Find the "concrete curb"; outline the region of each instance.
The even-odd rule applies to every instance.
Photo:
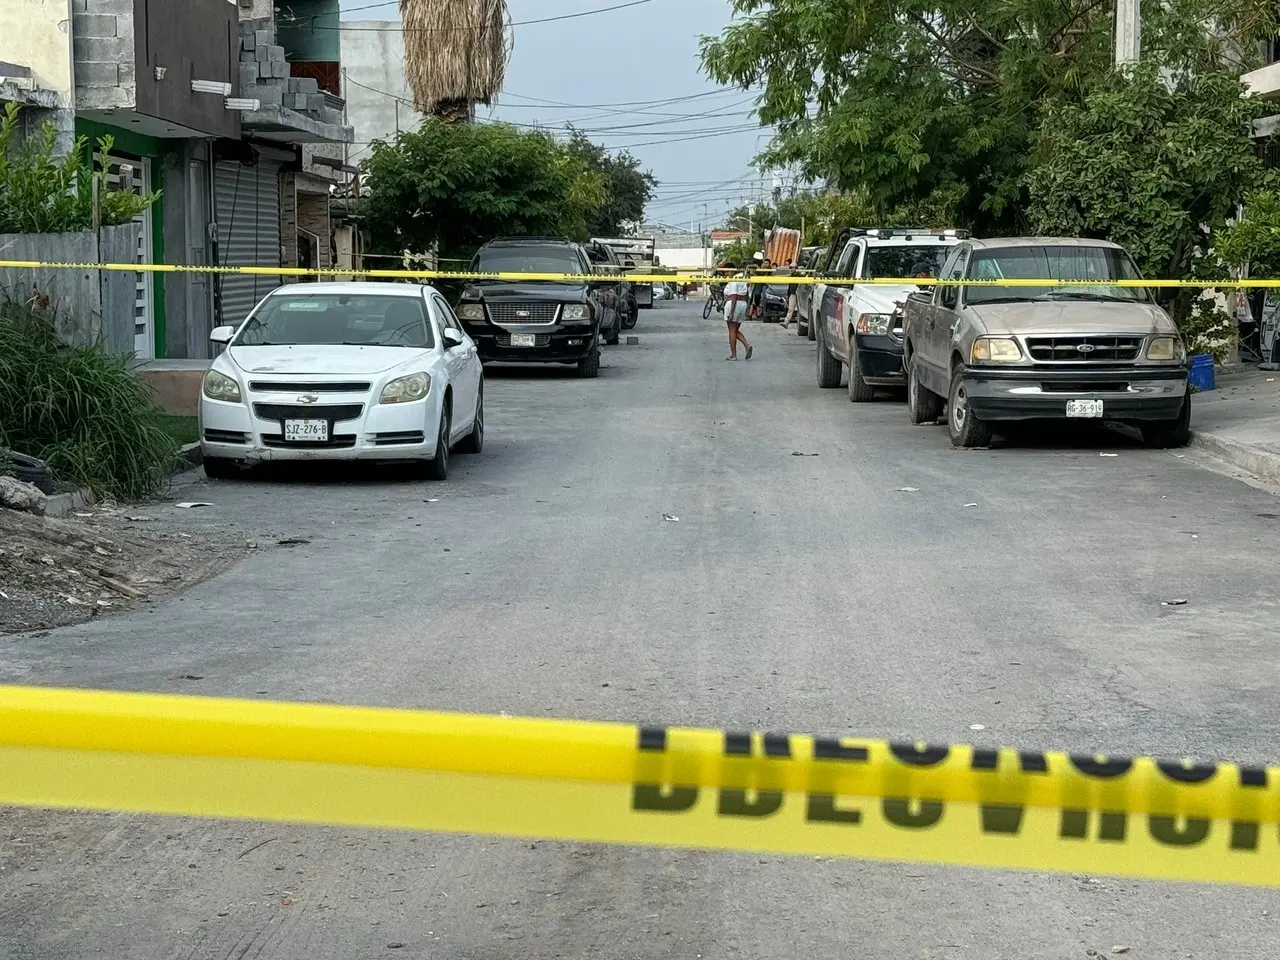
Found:
[[[68,516],[75,511],[80,510],[93,506],[97,501],[96,496],[87,487],[77,490],[47,497],[45,513],[45,517],[60,518]]]
[[[1261,450],[1249,445],[1206,432],[1193,432],[1189,447],[1203,451],[1264,481],[1274,484],[1280,484],[1280,455]]]

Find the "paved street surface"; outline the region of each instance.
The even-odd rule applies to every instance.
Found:
[[[179,498],[214,502],[204,510],[147,509],[184,532],[240,531],[260,547],[232,570],[150,610],[51,633],[0,639],[0,681],[921,739],[1263,761],[1280,759],[1276,578],[1280,506],[1270,492],[1108,433],[1049,443],[1030,438],[989,451],[954,452],[942,426],[912,428],[899,401],[860,406],[815,386],[811,342],[751,324],[755,360],[728,364],[723,322],[700,320],[701,301],[641,313],[639,346],[608,348],[600,380],[580,381],[566,368],[489,372],[486,453],[457,459],[446,486],[370,472],[286,475],[240,483],[191,483]],[[1083,877],[143,817],[5,811],[0,849],[0,958],[184,958],[535,960],[542,958],[1078,958],[1124,945],[1137,958],[1273,958],[1280,955],[1280,897],[1275,892]]]

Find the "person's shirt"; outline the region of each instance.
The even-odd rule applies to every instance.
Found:
[[[724,292],[726,297],[747,297],[749,288],[746,282],[746,274],[742,272],[735,274],[732,280],[726,284]]]

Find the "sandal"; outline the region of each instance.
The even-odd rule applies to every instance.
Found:
[[[747,345],[745,355],[745,360],[750,360],[752,356],[753,350],[752,345]]]
[[[725,358],[726,361],[736,361],[739,359],[735,356],[730,356]]]

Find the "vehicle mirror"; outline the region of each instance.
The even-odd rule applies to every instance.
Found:
[[[628,268],[628,269],[636,267],[635,261],[631,260],[624,260],[622,264],[624,268]]]
[[[464,343],[463,335],[457,330],[453,328],[445,328],[443,332],[443,340],[447,349],[451,349],[455,347],[460,346]]]
[[[229,325],[221,325],[212,329],[209,335],[209,341],[216,344],[225,345],[229,343],[234,336],[236,330],[235,326]]]

